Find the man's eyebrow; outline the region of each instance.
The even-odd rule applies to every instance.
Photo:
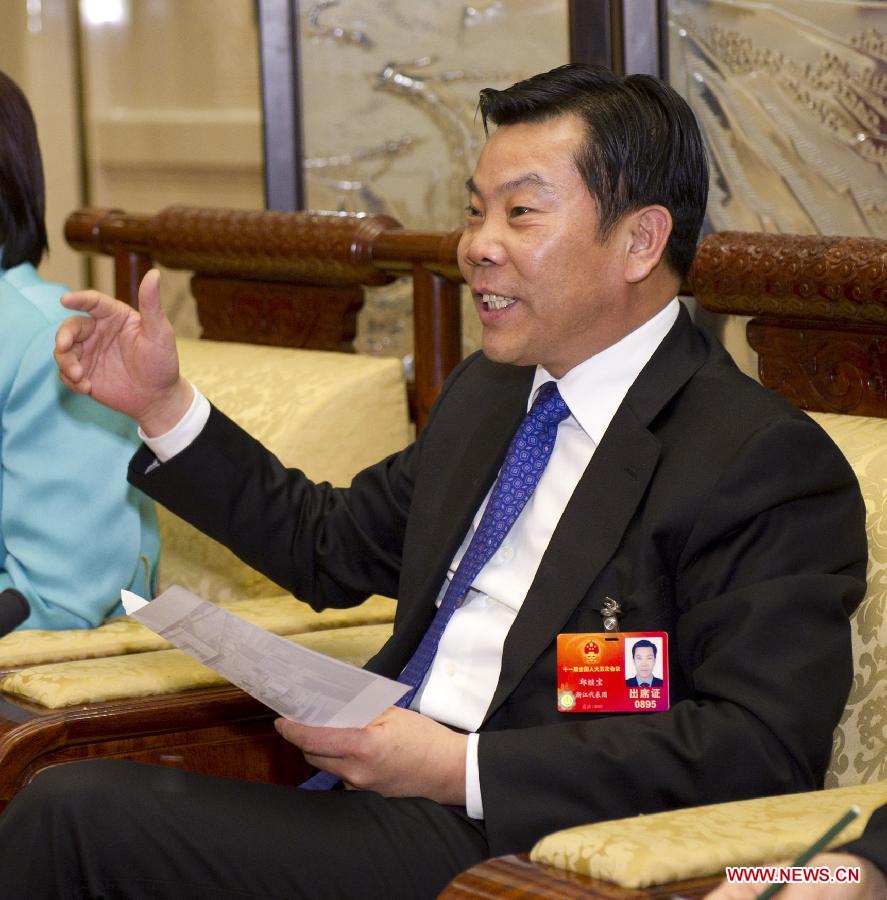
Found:
[[[558,196],[552,183],[537,173],[531,172],[516,177],[497,186],[492,192],[493,196],[511,192],[524,187],[531,187],[553,197]],[[482,192],[477,188],[473,178],[468,178],[465,183],[468,192],[481,196]]]

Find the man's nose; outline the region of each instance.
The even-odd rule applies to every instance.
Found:
[[[468,228],[463,234],[461,245],[462,253],[466,261],[472,265],[479,266],[488,266],[501,265],[507,260],[507,254],[498,225],[488,218],[478,225]]]

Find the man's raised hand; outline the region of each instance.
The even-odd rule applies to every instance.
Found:
[[[174,332],[159,302],[159,272],[153,269],[146,274],[139,288],[139,311],[98,291],[85,291],[66,294],[62,299],[63,306],[88,314],[66,319],[59,328],[56,338],[55,357],[62,381],[74,391],[90,395],[96,400],[137,420],[145,433],[152,436],[161,434],[173,427],[188,409],[192,398],[191,386],[180,376]]]

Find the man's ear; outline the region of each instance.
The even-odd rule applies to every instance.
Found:
[[[672,227],[672,219],[668,209],[659,205],[651,205],[629,214],[630,243],[626,261],[626,280],[630,283],[639,283],[649,276],[661,261]]]

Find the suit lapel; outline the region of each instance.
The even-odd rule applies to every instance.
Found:
[[[682,306],[678,320],[636,380],[613,419],[561,517],[526,598],[506,639],[499,682],[486,717],[487,720],[513,691],[535,661],[555,639],[618,548],[624,534],[655,473],[662,445],[648,427],[651,421],[700,366],[707,355],[705,345]]]
[[[418,592],[419,601],[405,606],[403,619],[398,622],[398,631],[409,656],[427,628],[435,611],[434,602],[442,586],[450,563],[466,534],[472,519],[495,479],[510,441],[526,411],[527,400],[535,369],[531,367],[499,367],[503,382],[492,385],[491,402],[477,402],[474,409],[465,411],[464,420],[465,437],[460,450],[456,450],[434,486],[434,497],[439,504],[435,513],[426,518],[428,538],[425,543],[423,571],[427,573]]]
[[[529,592],[506,639],[499,681],[488,716],[512,693],[529,668],[561,631],[615,551],[653,476],[660,451],[659,441],[635,420],[632,413],[623,406],[608,430],[559,521]]]

